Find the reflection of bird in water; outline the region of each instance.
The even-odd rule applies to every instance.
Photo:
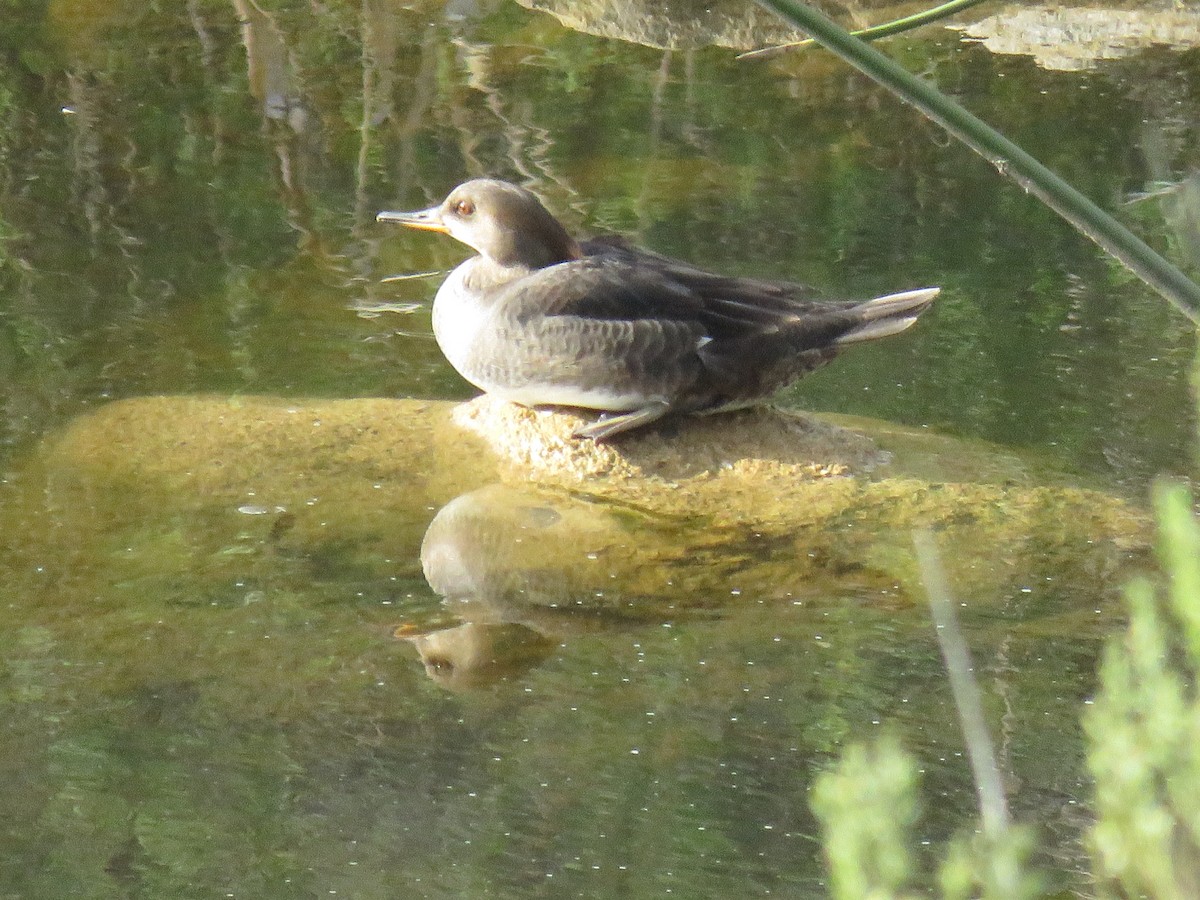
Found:
[[[609,414],[577,433],[601,441],[648,424],[669,413],[702,413],[748,405],[831,360],[842,346],[896,334],[912,325],[939,292],[937,288],[918,289],[862,302],[816,300],[811,289],[795,284],[718,275],[611,239],[576,242],[529,190],[501,181],[480,178],[459,186],[438,206],[415,212],[381,212],[378,220],[449,234],[480,253],[457,267],[437,291],[433,314],[434,333],[449,362],[469,381],[484,390],[524,405],[558,405],[594,409]]]
[[[488,614],[494,619],[513,607],[523,609],[534,604],[559,605],[579,587],[575,583],[586,552],[581,546],[596,539],[598,512],[587,504],[580,512],[569,500],[555,500],[567,510],[567,517],[534,491],[495,484],[461,495],[442,507],[426,529],[420,552],[423,573],[431,588],[462,611],[477,617]],[[489,614],[481,612],[480,604],[493,611]]]
[[[583,556],[581,529],[595,521],[576,511],[565,518],[534,492],[493,485],[460,496],[444,506],[429,525],[421,547],[421,565],[427,581],[463,624],[413,635],[401,629],[396,634],[415,646],[430,678],[454,690],[480,687],[519,674],[544,661],[558,641],[544,634],[545,629],[553,633],[556,608],[570,606],[579,589],[573,580]]]
[[[636,548],[630,544],[630,518],[602,505],[524,488],[493,484],[457,497],[442,508],[427,528],[421,547],[421,564],[426,580],[461,625],[417,634],[403,628],[395,634],[416,646],[430,677],[449,688],[476,687],[515,675],[540,663],[566,635],[604,631],[662,615],[663,604],[650,603],[644,609],[622,590],[621,582],[638,567]],[[622,578],[618,578],[612,561],[619,560]],[[656,559],[644,563],[660,572]]]
[[[407,637],[419,653],[427,675],[442,686],[456,691],[485,686],[528,670],[543,661],[555,646],[553,641],[531,628],[515,623],[486,623],[468,622],[458,626]]]

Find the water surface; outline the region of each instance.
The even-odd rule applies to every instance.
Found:
[[[1188,385],[1194,333],[1166,304],[940,131],[820,51],[741,63],[728,48],[663,48],[583,33],[515,3],[292,3],[10,3],[0,27],[0,563],[6,589],[0,631],[0,894],[17,897],[820,896],[824,879],[808,786],[848,742],[893,729],[921,761],[925,809],[918,837],[934,850],[973,819],[973,790],[923,598],[861,565],[841,565],[808,582],[744,578],[765,560],[785,571],[796,546],[721,533],[686,582],[620,585],[590,600],[551,578],[521,583],[539,603],[467,618],[424,577],[421,539],[454,493],[443,489],[434,456],[343,493],[313,494],[300,466],[289,497],[203,497],[154,480],[85,477],[55,455],[61,434],[91,410],[141,395],[469,398],[472,392],[443,361],[430,335],[429,306],[437,276],[382,283],[388,275],[447,271],[468,252],[447,239],[376,226],[377,209],[427,206],[464,178],[486,174],[529,183],[579,233],[613,232],[716,269],[812,282],[841,297],[941,283],[944,295],[913,332],[850,355],[785,392],[781,405],[870,416],[1000,444],[1138,503],[1154,474],[1196,474]],[[887,48],[1017,140],[1194,272],[1199,262],[1184,187],[1129,205],[1125,201],[1192,178],[1200,162],[1200,56],[1163,46],[1065,73],[934,30]],[[1054,885],[1086,885],[1087,788],[1077,719],[1104,635],[1119,626],[1123,552],[1080,548],[1071,568],[1036,547],[990,591],[979,588],[962,611],[1016,815],[1041,825]],[[531,530],[600,512],[517,503]],[[643,521],[609,508],[636,555]],[[449,635],[419,653],[408,629]]]

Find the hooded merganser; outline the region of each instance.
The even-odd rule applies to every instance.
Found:
[[[376,219],[448,234],[479,252],[453,270],[435,294],[432,325],[439,346],[458,373],[482,390],[526,406],[555,405],[600,410],[606,415],[575,433],[600,442],[673,413],[704,413],[752,404],[831,360],[841,346],[895,334],[911,326],[940,291],[927,287],[865,301],[817,301],[811,288],[796,284],[717,275],[611,238],[576,241],[529,190],[503,181],[478,178],[456,187],[440,205],[416,212],[380,212]]]

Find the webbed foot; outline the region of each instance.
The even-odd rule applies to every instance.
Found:
[[[572,437],[590,439],[598,443],[604,442],[619,434],[651,424],[670,412],[670,404],[665,401],[660,401],[627,413],[602,415],[596,422],[576,429]]]

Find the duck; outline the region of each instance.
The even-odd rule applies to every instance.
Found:
[[[497,179],[477,178],[456,186],[437,206],[411,212],[381,211],[376,220],[449,235],[477,252],[450,272],[436,292],[432,312],[433,335],[446,358],[462,377],[485,393],[528,407],[566,407],[599,412],[599,418],[577,429],[574,436],[602,443],[670,416],[707,414],[754,405],[830,361],[845,347],[898,334],[911,327],[939,293],[937,286],[910,290],[862,301],[820,299],[814,289],[798,283],[723,275],[638,247],[615,235],[577,241],[528,188]]]

